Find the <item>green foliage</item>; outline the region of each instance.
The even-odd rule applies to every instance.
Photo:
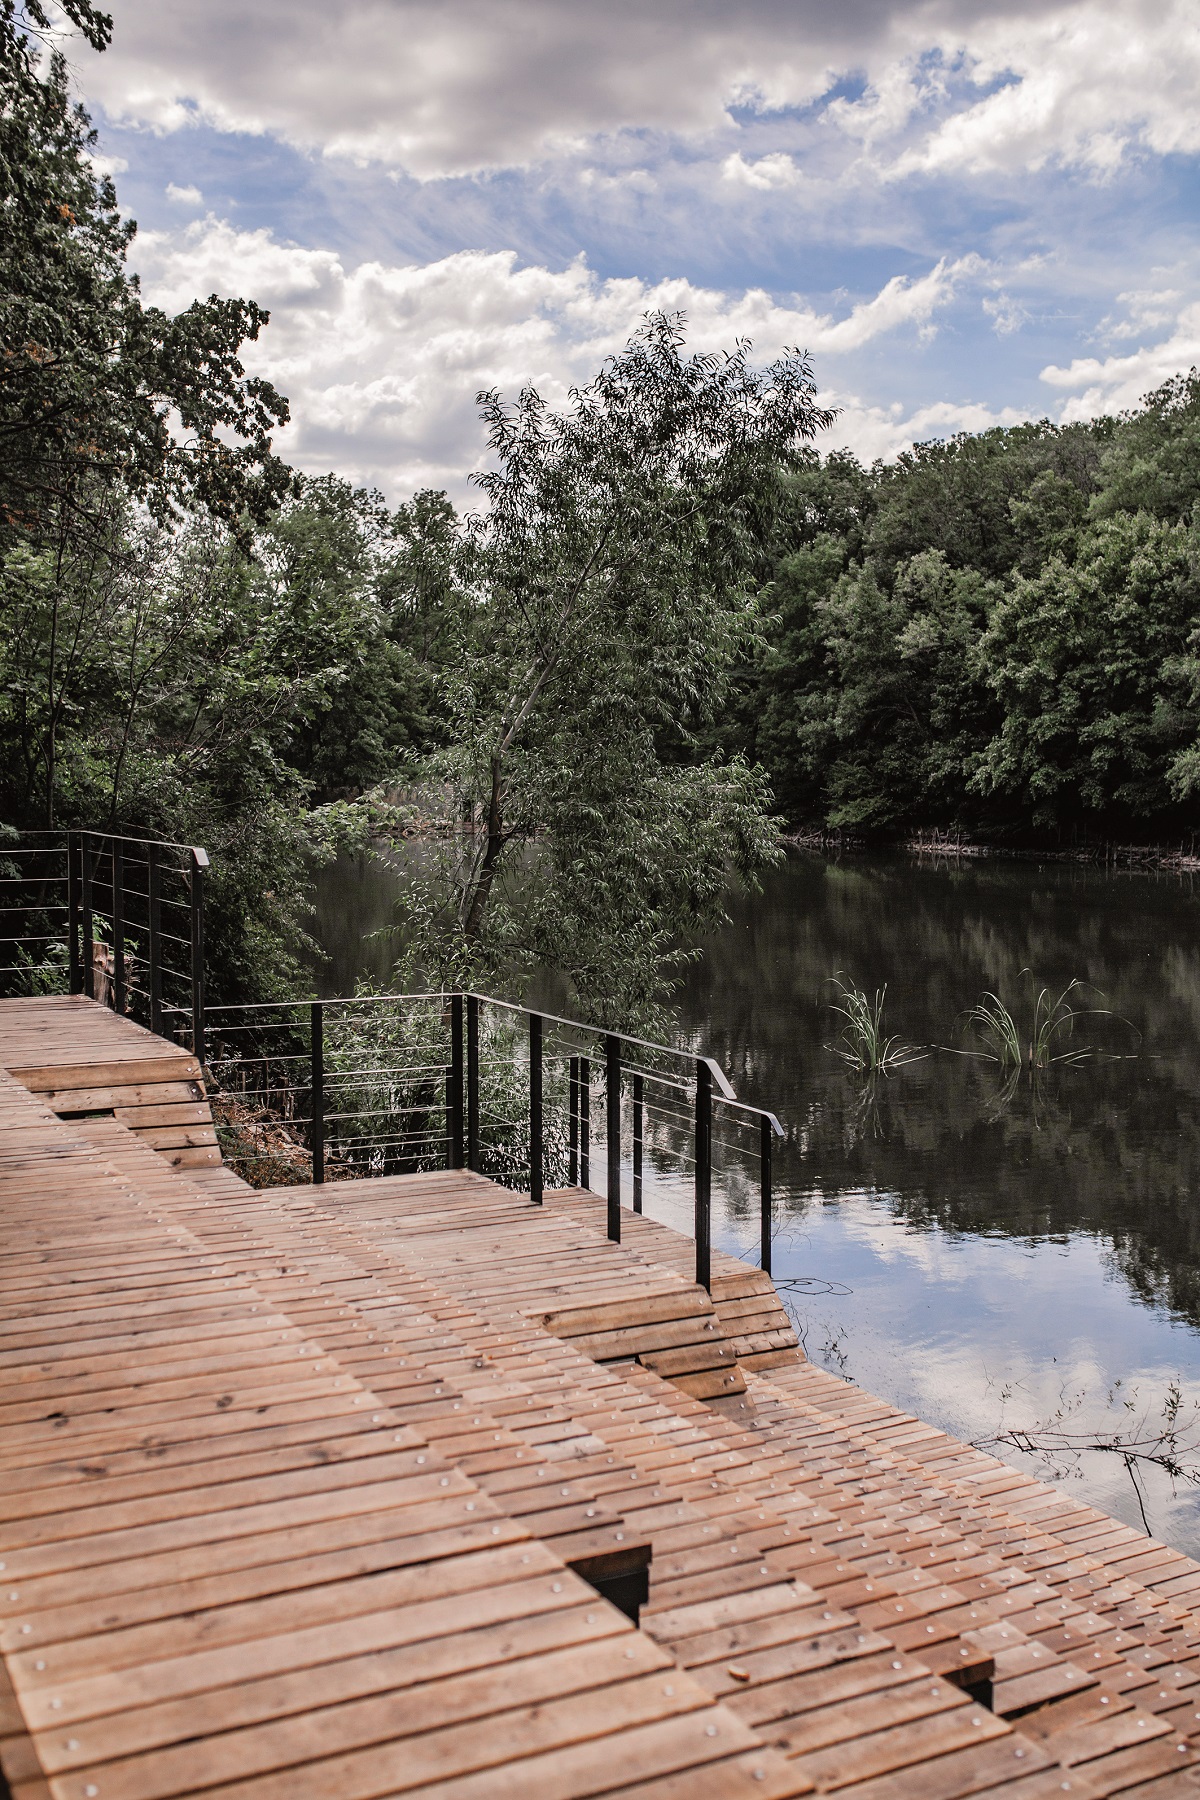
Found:
[[[197,504],[230,523],[267,515],[287,486],[288,472],[271,451],[271,432],[288,418],[286,404],[268,382],[246,377],[238,356],[243,341],[256,338],[268,315],[251,301],[215,297],[195,302],[175,318],[142,303],[136,279],[123,266],[136,226],[120,217],[111,180],[96,173],[91,157],[96,139],[85,111],[72,103],[62,50],[38,46],[48,24],[40,4],[18,12],[13,0],[4,0],[0,10],[0,476],[0,549],[23,535],[44,541],[105,526],[107,490],[115,483],[162,519]],[[76,3],[66,10],[97,50],[107,43],[109,21],[88,6]]]
[[[774,570],[758,596],[764,641],[739,675],[739,699],[727,714],[721,745],[761,757],[787,818],[872,836],[933,827],[997,834],[1132,834],[1191,830],[1188,802],[1200,780],[1200,378],[1195,372],[1167,383],[1128,416],[1061,428],[1042,423],[928,444],[867,472],[844,456],[799,461],[787,485],[788,503],[773,530]]]
[[[989,991],[967,1014],[967,1020],[986,1046],[980,1053],[1007,1069],[1041,1071],[1056,1063],[1075,1064],[1090,1059],[1095,1052],[1087,1047],[1059,1048],[1060,1035],[1070,1038],[1079,1017],[1113,1016],[1107,1008],[1081,1008],[1073,1004],[1069,996],[1089,985],[1074,977],[1057,995],[1043,985],[1035,995],[1028,1031],[1023,1032],[1015,1015],[998,995]]]
[[[813,405],[811,371],[799,355],[755,372],[744,343],[728,356],[683,356],[681,320],[658,315],[557,415],[529,388],[509,408],[493,393],[480,397],[493,467],[478,479],[489,506],[463,533],[459,560],[475,595],[464,659],[444,683],[452,747],[438,765],[466,825],[435,884],[426,884],[408,915],[430,967],[482,979],[547,963],[566,974],[587,1013],[613,1023],[639,1017],[676,958],[678,937],[720,918],[728,869],[748,875],[776,850],[762,774],[741,757],[706,754],[700,736],[722,703],[732,668],[755,641],[753,589],[763,570],[762,549],[782,501],[781,459],[827,420]]]
[[[1200,537],[1194,524],[1167,524],[1143,512],[1112,514],[1082,534],[1074,564],[1056,555],[1034,579],[1018,575],[998,603],[979,641],[978,655],[1003,714],[999,729],[976,757],[974,782],[980,791],[1011,795],[1034,824],[1051,823],[1072,809],[1099,815],[1110,809],[1131,818],[1152,815],[1164,805],[1169,771],[1196,725],[1178,681],[1200,599]]]

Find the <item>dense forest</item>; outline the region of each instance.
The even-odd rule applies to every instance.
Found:
[[[739,681],[740,703],[729,741],[766,765],[780,809],[788,820],[875,835],[929,826],[1038,841],[1191,835],[1200,767],[1200,381],[1194,370],[1167,383],[1129,415],[1058,427],[1045,421],[917,446],[894,461],[865,469],[849,454],[798,456],[789,477],[791,507],[772,549],[772,575],[758,595],[763,637]]]
[[[410,903],[428,975],[534,960],[564,968],[581,996],[628,1018],[670,965],[678,935],[719,917],[727,867],[750,873],[775,854],[779,824],[881,838],[932,826],[1017,840],[1190,837],[1200,752],[1200,377],[1180,375],[1126,417],[1063,426],[1043,422],[928,444],[868,469],[847,452],[823,452],[814,373],[798,354],[761,371],[744,344],[723,357],[686,356],[682,319],[653,318],[560,415],[533,393],[482,396],[480,507],[467,518],[435,491],[394,504],[337,476],[298,477],[271,447],[288,403],[239,360],[268,320],[253,301],[210,296],[172,318],[145,303],[125,260],[136,228],[122,217],[40,4],[0,0],[0,818],[11,828],[84,825],[206,843],[216,854],[214,941],[224,989],[286,990],[295,980],[311,856],[347,838],[434,821],[473,827],[475,846]],[[111,23],[83,0],[69,0],[68,18],[96,52],[106,47]]]

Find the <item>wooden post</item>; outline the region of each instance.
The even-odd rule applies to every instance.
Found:
[[[605,1041],[606,1063],[607,1211],[607,1234],[610,1241],[620,1242],[621,1234],[621,1068],[620,1043],[617,1035],[608,1034]]]

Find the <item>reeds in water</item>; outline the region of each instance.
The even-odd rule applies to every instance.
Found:
[[[846,1021],[837,1044],[830,1046],[839,1057],[851,1067],[862,1073],[883,1072],[923,1057],[927,1052],[919,1047],[902,1042],[897,1035],[887,1036],[884,1031],[883,1014],[887,985],[876,990],[873,1000],[854,984],[846,981],[839,974],[829,978],[840,994],[840,1001],[830,1002],[831,1009]]]
[[[1062,1037],[1070,1037],[1077,1019],[1087,1016],[1112,1016],[1107,1008],[1080,1008],[1071,1003],[1070,995],[1088,985],[1074,977],[1057,996],[1043,986],[1036,997],[1028,1035],[1024,1035],[1016,1017],[1000,997],[990,991],[966,1014],[968,1024],[974,1028],[987,1047],[979,1053],[1007,1068],[1041,1070],[1056,1064],[1077,1064],[1096,1054],[1090,1047],[1060,1048]]]

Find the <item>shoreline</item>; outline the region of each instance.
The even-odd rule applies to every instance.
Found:
[[[1179,846],[1107,843],[1061,848],[991,842],[951,832],[920,832],[902,839],[872,843],[852,833],[815,830],[802,830],[783,834],[783,841],[792,848],[859,855],[884,850],[932,860],[1014,860],[1086,864],[1098,867],[1184,874],[1200,874],[1200,848]]]

